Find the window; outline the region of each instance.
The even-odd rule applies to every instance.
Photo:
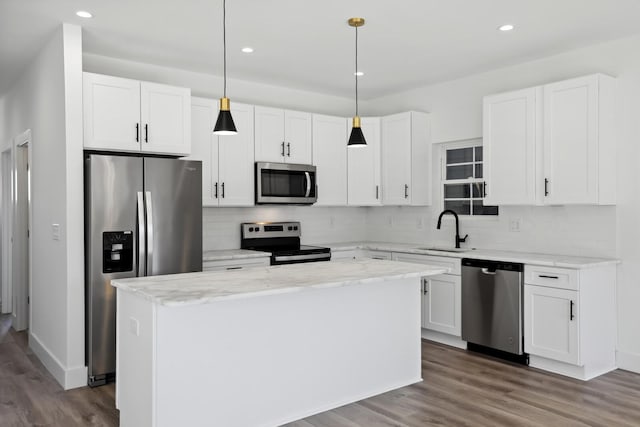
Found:
[[[475,216],[486,215],[498,215],[498,206],[485,206],[483,202],[484,194],[483,167],[483,149],[480,140],[475,140],[469,142],[443,145],[442,153],[443,174],[442,179],[443,208],[452,210],[459,215]]]

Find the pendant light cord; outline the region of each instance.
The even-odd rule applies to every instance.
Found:
[[[226,99],[226,90],[227,86],[226,69],[226,0],[223,0],[223,74],[224,84],[223,95]]]
[[[358,28],[356,25],[355,30],[355,100],[356,112],[356,116],[358,116]]]

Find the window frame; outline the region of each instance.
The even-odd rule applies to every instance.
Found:
[[[445,184],[465,184],[482,183],[483,186],[485,181],[484,174],[484,167],[485,163],[484,158],[485,153],[483,149],[483,158],[482,162],[483,168],[483,178],[471,178],[451,180],[446,180],[447,164],[447,151],[450,150],[483,146],[483,142],[482,137],[464,140],[440,143],[440,165],[439,186],[440,194],[439,201],[440,213],[445,209]],[[476,220],[485,221],[499,221],[500,211],[500,206],[498,206],[498,215],[488,215],[458,214],[460,221]],[[468,200],[472,203],[474,199],[473,196],[473,189],[471,189],[471,193],[469,198],[459,199],[462,200]],[[464,162],[459,164],[473,164],[475,169],[476,162]],[[484,196],[482,199],[475,198],[475,200],[484,200]],[[448,214],[443,218],[449,218]],[[474,161],[475,159],[475,149],[474,151]]]

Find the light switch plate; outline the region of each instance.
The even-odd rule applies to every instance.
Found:
[[[520,232],[521,230],[522,223],[522,219],[520,218],[511,218],[509,222],[509,230],[512,232]]]
[[[133,335],[138,336],[139,336],[139,322],[136,318],[130,317],[129,320],[129,325],[130,331]]]
[[[52,239],[55,240],[60,240],[60,225],[58,224],[52,224]]]

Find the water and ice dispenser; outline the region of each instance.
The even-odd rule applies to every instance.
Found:
[[[103,273],[127,272],[133,270],[133,231],[116,231],[114,232],[103,232]]]

